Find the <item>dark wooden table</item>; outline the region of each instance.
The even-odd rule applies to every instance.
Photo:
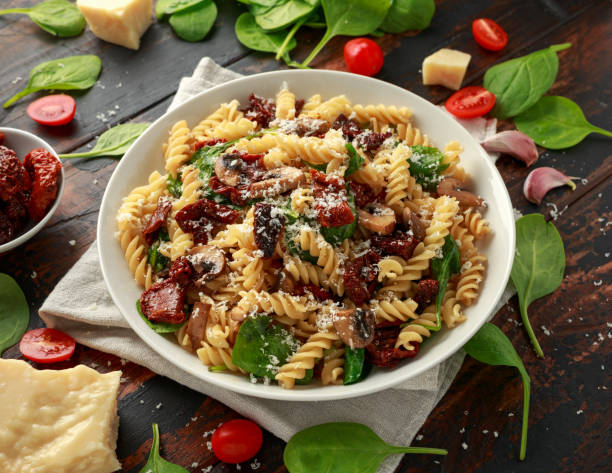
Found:
[[[557,292],[531,305],[531,320],[547,358],[537,360],[520,323],[516,296],[492,320],[512,339],[532,378],[532,392],[527,460],[518,462],[522,389],[515,369],[486,367],[468,358],[451,387],[420,431],[414,444],[448,448],[447,457],[416,456],[404,457],[398,472],[610,472],[611,454],[610,338],[611,262],[611,140],[592,135],[581,144],[560,152],[541,150],[538,166],[552,166],[581,179],[575,192],[563,187],[550,193],[540,207],[529,204],[521,193],[527,171],[523,165],[505,156],[496,164],[509,189],[515,208],[524,213],[559,211],[556,223],[566,246],[567,266],[565,279]],[[235,1],[218,0],[219,18],[207,41],[193,44],[177,39],[167,24],[154,24],[144,36],[138,53],[100,41],[88,31],[78,38],[58,40],[41,31],[25,18],[0,17],[0,87],[2,102],[26,84],[29,69],[43,61],[76,54],[97,54],[102,58],[103,70],[99,83],[89,92],[78,95],[77,119],[61,128],[45,128],[34,123],[24,114],[29,98],[0,113],[0,125],[21,128],[38,134],[63,153],[83,149],[109,126],[128,121],[152,121],[164,113],[181,77],[190,74],[201,57],[207,55],[233,71],[248,74],[281,68],[270,56],[249,52],[235,40],[233,24],[242,7]],[[572,48],[560,53],[559,75],[550,93],[565,96],[579,103],[592,123],[612,130],[611,98],[612,4],[607,0],[526,0],[522,1],[440,0],[431,28],[419,34],[387,35],[377,40],[386,52],[385,65],[377,77],[413,91],[437,104],[443,102],[451,92],[441,87],[423,87],[420,72],[422,59],[441,47],[451,47],[473,54],[464,85],[481,84],[483,73],[495,63],[557,43],[572,42]],[[119,394],[120,429],[118,455],[126,472],[138,472],[150,450],[151,421],[161,424],[163,455],[196,473],[218,463],[202,435],[238,414],[216,401],[131,363],[124,364],[117,357],[79,346],[71,364],[83,363],[104,371],[122,369],[126,379]],[[110,159],[66,161],[66,191],[58,211],[45,229],[30,242],[0,257],[0,271],[12,275],[25,291],[31,310],[31,329],[43,325],[36,311],[59,280],[94,241],[100,199],[117,161]],[[496,54],[480,49],[472,38],[471,21],[478,17],[493,17],[510,34],[509,46]],[[257,458],[260,472],[283,472],[283,442],[268,432]],[[335,38],[316,60],[313,67],[344,70],[342,50],[345,38]],[[302,59],[319,38],[316,32],[303,32],[295,56]],[[3,0],[3,8],[31,5],[31,0]],[[16,346],[3,354],[9,358],[21,358]],[[236,467],[219,464],[214,471],[236,471]],[[416,410],[419,406],[388,406]],[[241,471],[253,471],[248,462]]]

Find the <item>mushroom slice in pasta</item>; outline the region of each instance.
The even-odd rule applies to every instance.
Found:
[[[346,345],[354,349],[363,348],[371,342],[374,336],[375,326],[375,315],[373,311],[359,308],[337,311],[334,315],[334,327],[338,335]]]
[[[290,190],[295,189],[305,182],[306,178],[303,171],[294,167],[283,167],[270,170],[263,175],[261,180],[251,184],[249,189],[250,197],[255,198],[271,197],[282,194]]]

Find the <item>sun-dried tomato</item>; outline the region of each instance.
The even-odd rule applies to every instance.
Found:
[[[195,143],[194,147],[194,151],[196,151],[204,147],[209,147],[222,143],[226,143],[224,142],[228,141],[222,138],[211,138],[203,141],[199,141]]]
[[[24,159],[24,165],[32,179],[32,190],[28,204],[28,211],[31,218],[36,221],[41,220],[45,215],[57,195],[58,185],[58,181],[61,171],[61,162],[47,150],[41,148],[32,150]]]
[[[439,289],[439,281],[432,279],[423,279],[418,282],[416,292],[414,296],[414,300],[419,304],[419,308],[424,308],[433,303],[438,293]]]
[[[153,322],[161,322],[175,324],[183,323],[185,316],[184,309],[186,297],[186,291],[178,282],[170,279],[165,279],[154,284],[147,290],[142,293],[140,300],[140,305],[142,313],[149,320]]]
[[[355,304],[360,305],[371,299],[376,288],[378,274],[379,270],[376,263],[381,259],[375,251],[370,250],[364,255],[354,259],[345,267],[344,278],[345,293]]]
[[[415,357],[419,349],[419,344],[413,343],[415,349],[410,351],[403,348],[395,348],[395,344],[400,331],[400,327],[384,327],[376,329],[373,341],[366,347],[368,358],[372,363],[380,367],[393,367],[402,359]]]
[[[0,205],[0,244],[3,244],[13,239],[15,232],[12,221],[8,217],[3,211]]]
[[[311,168],[310,173],[313,186],[314,207],[318,214],[320,224],[325,227],[336,227],[346,225],[352,223],[355,217],[348,203],[348,196],[346,191],[345,182],[343,178],[336,176],[329,176]]]
[[[223,195],[228,199],[235,205],[241,206],[245,204],[247,200],[247,196],[248,186],[238,186],[236,187],[228,186],[219,180],[217,176],[212,176],[209,180],[209,186],[212,191],[217,194]]]
[[[229,207],[217,203],[211,200],[204,198],[192,204],[187,205],[176,214],[175,218],[178,225],[183,232],[193,233],[194,243],[199,244],[206,244],[208,241],[208,235],[213,229],[213,224],[212,220],[219,223],[233,223],[239,218],[239,213]]]
[[[172,203],[166,198],[162,196],[158,200],[157,206],[147,225],[143,230],[143,235],[148,245],[152,245],[158,237],[162,227],[166,225],[166,219],[172,207]]]
[[[274,103],[268,100],[251,93],[249,96],[249,105],[246,109],[242,110],[247,118],[256,122],[261,125],[262,128],[268,128],[269,123],[275,119],[275,115],[276,107]]]
[[[363,132],[363,130],[361,126],[356,120],[347,118],[344,114],[340,114],[333,123],[332,126],[333,129],[340,129],[343,135],[347,140],[351,141]]]
[[[351,191],[355,199],[355,203],[358,208],[364,208],[369,204],[377,200],[377,196],[372,188],[366,184],[359,183],[350,179],[349,183]]]
[[[372,245],[381,254],[385,256],[396,255],[401,257],[407,260],[412,256],[414,249],[419,242],[413,235],[398,230],[390,235],[373,235],[371,239]]]
[[[284,229],[285,217],[283,211],[272,204],[260,202],[256,204],[254,211],[254,238],[258,249],[262,251],[265,257],[269,257],[273,255],[282,230]]]
[[[383,132],[385,133],[373,132],[368,130],[357,137],[357,142],[360,147],[366,151],[371,152],[377,150],[382,144],[385,140],[392,136],[392,132]]]
[[[333,299],[332,293],[318,286],[313,284],[309,284],[297,283],[294,288],[293,295],[298,296],[303,296],[309,293],[313,295],[313,297],[320,301],[330,300]]]
[[[20,201],[23,205],[27,205],[28,194],[31,189],[31,178],[23,165],[13,150],[4,146],[0,146],[0,201],[7,201],[15,198]]]
[[[341,191],[345,191],[346,187],[346,182],[342,177],[334,175],[328,175],[319,171],[315,169],[310,169],[310,175],[311,181],[315,188],[315,192],[323,192],[331,190],[339,192]]]
[[[295,101],[295,116],[298,117],[302,111],[303,108],[305,104],[305,100],[303,99],[299,99]]]
[[[187,257],[181,256],[174,261],[169,271],[169,279],[175,281],[182,286],[186,286],[190,284],[195,271],[193,266]]]
[[[5,136],[4,133],[0,132],[0,145],[3,145],[5,140]],[[303,102],[302,105],[303,107]]]

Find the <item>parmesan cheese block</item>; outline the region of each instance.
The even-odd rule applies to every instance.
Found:
[[[77,5],[92,31],[100,39],[132,49],[139,49],[140,38],[152,22],[152,0],[77,0]]]
[[[456,50],[443,48],[424,59],[422,67],[423,79],[423,85],[441,85],[454,90],[458,90],[460,88],[471,58],[469,54]]]
[[[116,399],[121,372],[117,371],[106,374],[100,374],[94,370],[82,365],[63,370],[36,370],[24,361],[0,359],[0,472],[13,473],[111,473],[121,468],[115,454],[118,423]]]

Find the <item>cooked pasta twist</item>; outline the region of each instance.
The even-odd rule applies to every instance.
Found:
[[[229,103],[224,103],[216,110],[193,128],[192,133],[195,139],[199,141],[202,141],[209,138],[214,137],[214,129],[220,124],[225,121],[234,121],[240,118],[244,115],[238,111],[239,102],[237,100],[233,100]]]
[[[351,103],[345,95],[339,95],[319,104],[319,105],[308,111],[308,116],[319,119],[323,119],[331,124],[339,115],[343,114],[347,116],[351,113]]]
[[[276,99],[276,119],[291,119],[295,118],[296,110],[295,111],[296,99],[295,94],[290,91],[286,88],[284,88],[277,94]]]
[[[426,146],[430,146],[429,140],[427,135],[423,135],[421,131],[410,123],[401,123],[397,125],[397,133],[400,140],[404,141],[406,145],[411,146],[419,145]]]
[[[324,356],[323,361],[323,366],[321,372],[321,381],[323,385],[336,385],[343,384],[344,372],[344,358],[345,348],[333,347],[329,353]]]
[[[485,237],[490,234],[490,228],[489,224],[482,216],[478,211],[473,208],[467,208],[463,214],[464,218],[465,225],[471,235],[473,235],[475,239],[481,239]]]
[[[307,297],[303,296],[293,296],[289,294],[281,292],[269,293],[265,291],[258,291],[253,290],[246,292],[244,291],[240,293],[241,299],[237,306],[248,312],[254,308],[268,313],[273,313],[282,316],[287,316],[292,319],[297,320],[306,320],[311,315],[315,308],[312,301],[309,301]]]
[[[386,280],[392,280],[403,274],[403,269],[406,263],[404,259],[398,256],[391,256],[381,259],[377,264],[379,270],[378,281],[382,282]]]
[[[402,347],[410,352],[415,349],[414,343],[423,343],[424,339],[431,336],[430,328],[435,327],[437,318],[436,315],[436,308],[435,304],[429,306],[424,309],[423,313],[418,316],[419,317],[406,326],[402,328],[398,336],[395,347],[397,348]]]
[[[386,299],[373,300],[370,305],[371,309],[375,312],[378,323],[379,322],[387,321],[392,322],[400,321],[405,322],[409,320],[418,318],[415,312],[419,304],[412,299],[403,300],[395,298],[384,298]]]
[[[386,204],[399,214],[404,208],[403,200],[408,196],[408,180],[410,176],[408,159],[409,159],[411,152],[405,145],[400,144],[395,149],[391,155],[390,159],[389,174],[387,180],[385,199]]]
[[[479,293],[481,283],[484,279],[485,266],[487,261],[487,257],[481,254],[476,254],[470,258],[464,263],[458,276],[456,294],[456,298],[465,306],[470,306],[477,300]]]
[[[352,106],[350,113],[353,113],[357,121],[362,123],[366,123],[370,121],[370,118],[375,118],[379,124],[390,124],[397,125],[403,123],[409,123],[412,116],[412,111],[407,107],[386,106],[381,104],[377,105],[363,105],[357,104]]]
[[[178,173],[178,169],[187,161],[190,159],[192,152],[191,142],[192,136],[185,120],[181,120],[172,127],[167,147],[165,153],[165,170],[175,178],[176,178]]]

